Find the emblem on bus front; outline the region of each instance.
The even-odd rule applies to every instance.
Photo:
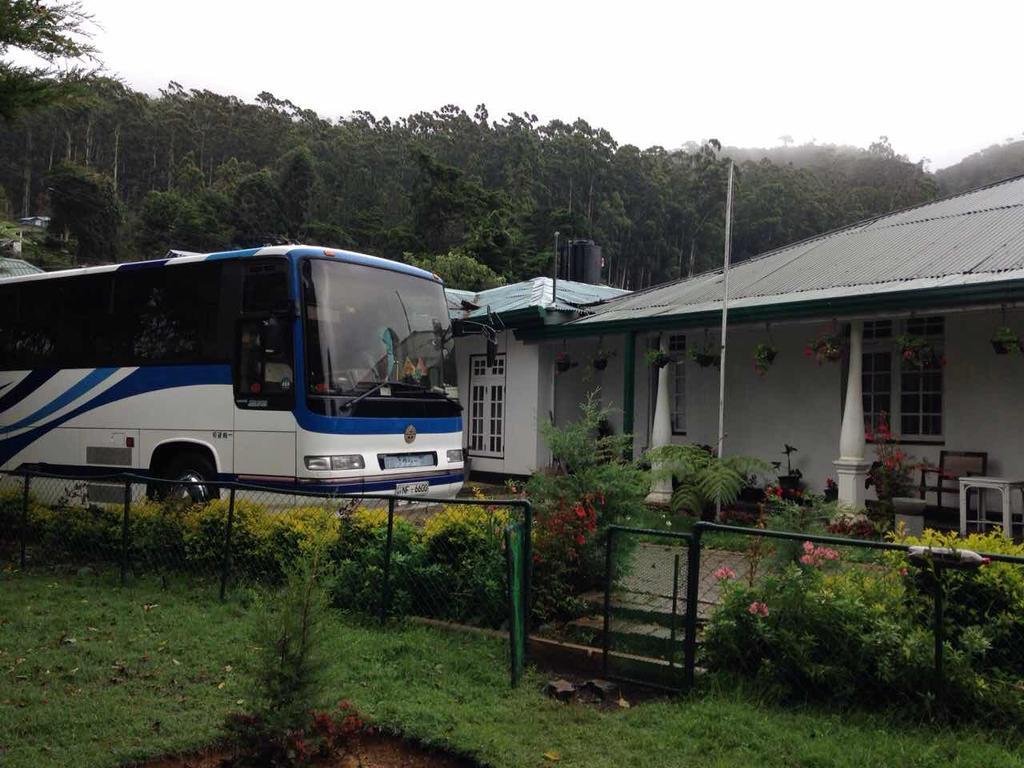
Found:
[[[404,434],[404,438],[406,443],[412,443],[416,439],[417,433],[416,429],[412,424],[406,427]]]

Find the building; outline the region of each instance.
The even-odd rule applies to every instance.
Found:
[[[38,273],[42,272],[43,270],[21,259],[9,258],[4,258],[0,257],[0,278],[6,278]]]
[[[1024,357],[1015,338],[1024,334],[1024,176],[862,222],[766,253],[734,266],[730,273],[729,333],[726,354],[725,452],[784,461],[784,443],[799,448],[792,458],[810,488],[821,489],[829,477],[837,478],[842,501],[863,504],[865,475],[874,454],[864,432],[886,417],[908,451],[920,460],[937,463],[941,451],[980,451],[988,454],[988,474],[1024,477]],[[555,377],[554,418],[567,421],[584,394],[600,383],[602,401],[614,410],[613,427],[633,435],[636,455],[662,442],[713,444],[717,441],[719,368],[710,363],[718,354],[724,280],[720,270],[608,300],[567,324],[538,324],[516,330],[516,339],[536,347],[535,364],[553,373],[554,354],[563,351],[582,363],[601,348],[615,355],[600,377],[588,381],[581,366]],[[763,377],[754,371],[754,353],[760,343],[778,352]],[[834,361],[818,362],[811,347],[829,339],[840,349]],[[673,362],[658,370],[647,363],[646,351],[664,349]],[[926,359],[904,359],[907,345],[924,345]],[[533,410],[516,414],[516,421],[533,422]]]
[[[518,334],[567,322],[583,315],[589,305],[626,293],[620,289],[578,282],[539,277],[531,280],[474,293],[449,289],[447,293],[451,317],[465,332],[455,340],[460,397],[462,402],[465,440],[473,472],[477,474],[528,475],[548,461],[539,428],[540,420],[553,418],[563,408],[574,410],[572,404],[563,404],[555,394],[555,351],[546,345],[526,344],[517,338]],[[488,362],[486,329],[492,329],[497,346],[495,358]]]

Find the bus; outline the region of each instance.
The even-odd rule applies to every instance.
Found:
[[[217,496],[217,488],[202,483],[224,480],[342,494],[388,494],[442,498],[457,495],[465,478],[461,410],[457,395],[452,332],[441,278],[416,267],[344,250],[306,246],[277,246],[206,254],[173,255],[159,260],[75,269],[0,280],[0,468],[29,469],[83,478],[131,472],[179,483],[155,483],[151,488],[187,488],[194,499]]]

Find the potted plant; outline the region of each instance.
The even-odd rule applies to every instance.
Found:
[[[557,373],[565,373],[571,368],[575,366],[568,353],[563,351],[555,354],[555,365]]]
[[[646,359],[649,365],[656,369],[660,369],[672,362],[671,356],[659,349],[652,349],[647,351],[646,355]]]
[[[912,471],[920,465],[899,446],[897,437],[893,435],[883,413],[882,420],[877,429],[867,434],[867,439],[875,443],[876,459],[869,470],[865,486],[874,487],[880,504],[892,512],[896,529],[902,525],[907,534],[914,536],[923,535],[926,500],[910,496],[913,488]]]
[[[825,362],[835,362],[841,359],[844,347],[842,338],[832,330],[820,335],[809,343],[805,348],[805,356],[814,357],[819,366]]]
[[[718,367],[721,361],[720,354],[716,354],[711,351],[711,346],[706,344],[701,348],[694,347],[691,351],[691,357],[699,366],[704,368],[713,366]]]
[[[784,444],[784,453],[786,457],[787,473],[777,477],[779,487],[786,495],[794,497],[799,496],[801,488],[802,472],[798,469],[794,470],[791,465],[791,457],[792,453],[799,452],[797,448],[788,444]],[[781,462],[773,462],[773,466],[781,467]]]
[[[767,343],[760,343],[755,347],[754,354],[754,370],[758,376],[764,377],[776,358],[778,351],[774,345]]]
[[[924,337],[907,334],[897,337],[896,344],[900,351],[902,360],[908,365],[919,369],[939,367],[946,365],[946,358],[938,353],[932,345]]]
[[[824,493],[824,499],[828,502],[835,502],[838,498],[838,486],[835,480],[831,477],[827,477]]]
[[[1013,330],[1006,326],[1001,326],[996,328],[991,339],[992,347],[996,354],[1004,355],[1016,350],[1021,350],[1021,344],[1018,334]]]
[[[592,369],[596,371],[602,371],[606,369],[611,354],[602,348],[598,348],[595,352],[591,362]]]

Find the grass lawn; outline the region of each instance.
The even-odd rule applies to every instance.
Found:
[[[707,694],[689,699],[647,703],[611,713],[550,702],[538,692],[543,678],[532,673],[518,690],[509,690],[503,643],[412,626],[381,631],[372,625],[339,618],[329,635],[326,705],[346,696],[375,721],[424,741],[469,753],[491,766],[533,767],[546,765],[599,767],[748,766],[1024,766],[1015,746],[976,732],[897,726],[880,717],[827,715],[759,706],[734,694]],[[199,747],[216,738],[224,713],[245,707],[251,617],[242,598],[218,605],[214,585],[177,585],[167,588],[148,581],[123,589],[103,576],[72,577],[7,574],[0,576],[0,766],[118,765],[162,753]],[[543,756],[557,752],[557,763]]]

